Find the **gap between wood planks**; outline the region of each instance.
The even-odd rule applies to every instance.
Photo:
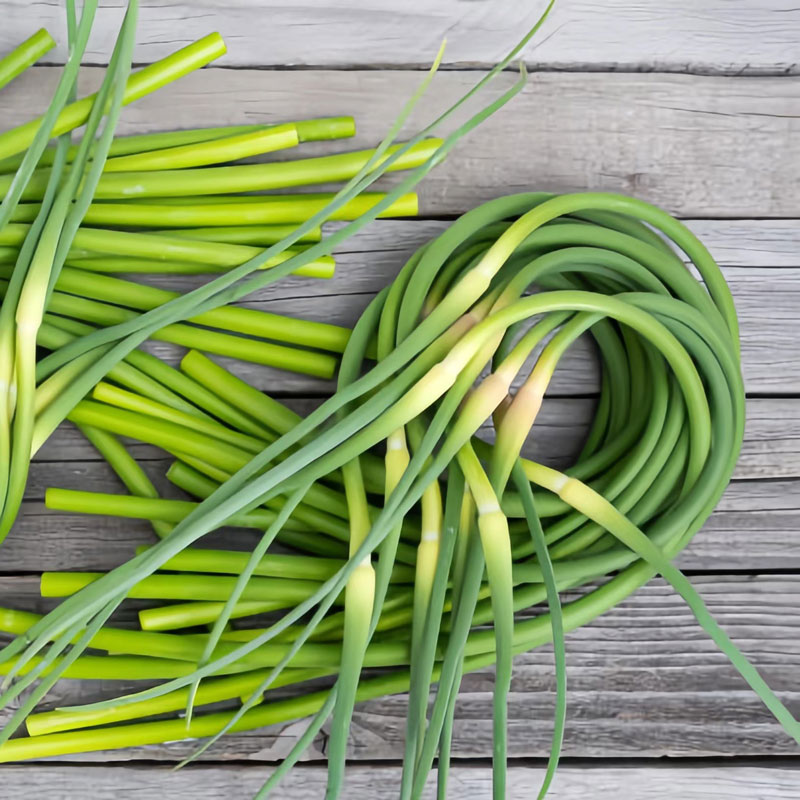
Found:
[[[525,67],[530,74],[539,73],[631,74],[662,75],[689,75],[709,77],[756,78],[791,78],[800,75],[800,64],[794,64],[783,67],[749,71],[747,67],[728,70],[699,66],[680,66],[618,65],[613,62],[596,64],[584,63],[553,65],[525,60]],[[359,63],[330,65],[320,64],[301,64],[295,65],[273,64],[214,64],[215,69],[234,71],[291,72],[317,71],[340,72],[369,71],[394,71],[427,73],[430,69],[430,63],[388,63]],[[485,72],[494,67],[494,62],[454,62],[441,65],[438,72]],[[106,64],[99,61],[82,61],[82,68],[106,68]],[[60,63],[43,59],[36,63],[41,67],[63,67]],[[148,66],[151,61],[133,62],[132,69],[139,69]],[[510,64],[504,71],[517,74],[518,67]]]

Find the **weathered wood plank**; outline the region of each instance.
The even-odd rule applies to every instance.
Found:
[[[499,193],[532,188],[602,188],[634,192],[685,215],[740,216],[796,216],[800,94],[790,82],[765,79],[742,81],[664,76],[539,75],[516,104],[476,134],[424,188],[424,213],[453,214]],[[577,756],[794,753],[794,748],[694,624],[685,608],[663,584],[655,583],[597,622],[570,637],[571,712],[566,753]],[[418,76],[400,72],[321,73],[208,70],[126,112],[128,130],[284,118],[313,107],[320,114],[354,110],[361,124],[357,146],[375,142],[396,105],[394,97],[408,95]],[[797,568],[798,495],[797,475],[796,418],[791,401],[753,401],[740,476],[773,479],[734,483],[714,516],[683,557],[684,567],[731,569]],[[794,320],[798,294],[797,234],[792,222],[742,223],[695,222],[725,265],[742,312],[746,375],[751,393],[797,393],[800,386]],[[712,610],[797,714],[800,692],[798,681],[798,578],[696,578]],[[147,526],[42,514],[34,502],[4,552],[15,569],[101,568],[128,555],[133,545],[148,538]],[[386,223],[393,238],[367,260],[362,244],[340,256],[340,275],[328,285],[290,281],[254,303],[262,307],[345,322],[395,272],[408,250],[436,228],[436,223]],[[751,59],[754,72],[790,65],[759,54],[777,44],[787,54],[797,11],[772,15],[769,29],[727,12],[722,31],[748,30],[748,48],[731,47],[729,62],[681,30],[681,49],[669,42],[678,18],[657,46],[640,35],[622,67],[723,71]],[[547,750],[553,701],[551,656],[545,648],[518,659],[513,688],[511,733],[514,756],[542,756]],[[766,776],[707,786],[700,778],[676,784],[675,774],[617,777],[609,784],[578,770],[564,796],[600,787],[630,796],[680,796],[771,797],[785,785]],[[352,756],[365,759],[396,758],[402,751],[404,708],[402,697],[362,705],[355,719]],[[490,670],[466,678],[454,746],[459,758],[490,754]],[[287,753],[302,724],[229,738],[210,758],[273,761]],[[55,70],[37,69],[3,94],[6,125],[22,120],[45,101]],[[564,394],[593,391],[589,352],[577,350],[553,388]],[[0,602],[38,608],[34,578],[1,578]],[[323,385],[255,369],[259,385],[280,394],[327,390]],[[110,476],[86,460],[58,468],[77,486],[111,487]],[[251,786],[237,769],[233,788],[189,776],[174,796],[207,789],[219,797]],[[176,743],[128,752],[122,758],[171,760],[191,752],[192,744]],[[456,95],[473,76],[451,72],[430,98],[437,108]],[[539,432],[544,449],[567,449],[570,440],[557,416]],[[322,777],[311,769],[301,774],[297,797],[320,796]],[[576,66],[547,60],[547,48],[586,21],[581,16],[531,55],[553,66]],[[86,791],[78,771],[49,789],[66,797]],[[353,796],[390,785],[370,768],[352,790]],[[595,19],[583,59],[605,67]],[[55,464],[40,463],[35,467],[32,488],[54,483]],[[154,33],[143,59],[182,43]],[[480,780],[454,784],[469,796],[488,796],[486,772]],[[88,700],[90,693],[66,683],[57,702]],[[480,31],[485,5],[458,14]],[[529,796],[536,779],[527,771],[512,788]],[[226,7],[226,19],[253,22],[251,13]],[[145,9],[169,16],[185,10],[158,3]],[[41,455],[53,461],[69,435]],[[253,23],[240,35],[265,42]],[[180,25],[181,35],[192,39],[194,19]],[[137,455],[158,459],[153,449],[137,448]],[[797,787],[796,775],[786,775],[787,792]],[[511,163],[509,151],[530,155]],[[615,35],[630,37],[624,26],[615,25]],[[383,42],[382,49],[390,64],[393,50]],[[331,22],[315,8],[314,21]],[[749,13],[750,5],[740,4],[735,14]],[[651,60],[633,64],[639,51]],[[488,48],[495,32],[483,31]],[[119,794],[119,783],[101,791]],[[405,29],[395,21],[400,44]],[[522,27],[516,16],[506,28]],[[327,59],[325,49],[308,51]]]
[[[544,1],[520,4],[488,0],[467,5],[451,0],[431,4],[418,0],[389,8],[377,0],[314,0],[296,6],[287,0],[225,3],[215,0],[192,3],[151,0],[142,4],[137,40],[136,60],[153,61],[213,30],[219,30],[228,41],[229,53],[218,63],[237,66],[298,65],[343,67],[374,64],[424,67],[431,61],[443,37],[448,39],[445,63],[467,65],[494,63],[503,56],[546,7]],[[723,0],[675,0],[667,5],[641,5],[629,0],[575,0],[569,3],[557,3],[546,26],[524,55],[533,66],[554,69],[587,69],[689,71],[738,74],[793,73],[797,68],[795,45],[800,31],[800,17],[790,0],[741,0],[733,6]],[[58,38],[60,46],[47,60],[65,59],[64,12],[57,0],[38,2],[33,19],[24,0],[6,0],[0,52],[10,48],[40,25],[46,25]],[[86,60],[92,63],[106,63],[122,13],[119,3],[101,8]]]
[[[800,305],[800,268],[751,268],[737,267],[722,269],[734,295],[741,326],[742,364],[747,392],[762,394],[800,394],[800,330],[794,323],[796,310]],[[374,295],[370,293],[320,296],[310,294],[278,299],[250,300],[246,305],[290,316],[353,326]],[[562,359],[550,385],[550,392],[555,395],[585,394],[596,391],[599,386],[595,352],[590,342],[584,339],[575,344]],[[323,381],[285,373],[279,377],[276,370],[241,363],[236,369],[249,379],[257,374],[260,388],[274,387],[278,393],[300,393],[305,389],[318,392],[324,388],[332,389],[332,383],[325,386]],[[151,345],[152,351],[165,356],[174,363],[180,350],[172,345],[155,342]],[[355,274],[348,259],[341,259],[340,271]]]
[[[800,481],[734,481],[727,490],[718,507],[677,561],[682,568],[693,570],[735,570],[740,571],[800,569],[800,549],[797,545],[797,532],[800,527]],[[4,544],[0,573],[36,572],[43,570],[105,570],[116,566],[133,556],[136,546],[157,541],[148,524],[144,521],[68,514],[47,510],[40,501],[26,501],[13,531]],[[44,465],[34,468],[33,479],[47,484],[102,491],[119,492],[123,489],[105,466],[96,462],[76,462],[71,466],[69,477],[62,475],[50,479]],[[242,529],[225,530],[208,535],[199,546],[244,549],[255,545],[258,534]]]
[[[800,394],[800,329],[793,323],[800,301],[800,224],[786,220],[713,221],[689,220],[689,227],[703,239],[720,262],[733,293],[741,323],[743,369],[748,392],[761,394]],[[327,282],[292,277],[252,294],[243,305],[285,315],[352,326],[376,292],[389,283],[415,249],[445,228],[444,223],[427,220],[376,221],[344,245],[337,257],[337,274]],[[596,392],[598,378],[593,348],[587,341],[579,341],[563,358],[549,389],[554,396]],[[249,381],[276,395],[331,392],[333,383],[255,365],[222,360]],[[185,291],[208,279],[203,276],[150,276],[149,284]],[[148,347],[174,365],[185,351],[172,345],[155,341]]]
[[[796,531],[800,523],[800,456],[797,449],[800,403],[794,400],[756,398],[749,401],[744,445],[734,480],[720,505],[679,561],[684,568],[753,570],[800,568]],[[9,573],[57,569],[107,569],[131,557],[135,546],[155,540],[147,522],[66,514],[45,510],[42,501],[46,489],[51,486],[106,492],[123,492],[120,482],[83,437],[71,425],[64,425],[56,432],[33,463],[27,488],[27,501],[10,537],[4,544],[4,556],[0,571]],[[578,452],[594,405],[592,399],[546,399],[525,454],[560,468],[567,466]],[[131,452],[139,459],[165,496],[182,496],[163,476],[172,460],[154,447],[132,443]],[[203,541],[206,546],[246,547],[254,544],[254,533],[241,530],[217,532]],[[304,414],[321,401],[294,398],[288,404]],[[483,434],[492,437],[488,426]]]
[[[579,797],[623,796],[628,800],[747,800],[794,800],[800,775],[795,765],[788,761],[773,763],[757,762],[749,764],[703,763],[676,766],[647,761],[641,765],[574,765],[569,762],[562,764],[548,796],[556,800],[568,800]],[[44,795],[58,800],[83,796],[90,790],[92,800],[114,800],[132,789],[139,800],[156,800],[168,796],[173,800],[220,800],[224,798],[245,798],[254,795],[272,771],[267,766],[210,766],[188,767],[176,773],[164,767],[143,769],[132,766],[32,766],[4,766],[4,783],[15,800],[37,800]],[[343,795],[354,799],[395,800],[401,771],[398,767],[352,765],[347,769]],[[295,767],[280,785],[280,796],[285,800],[316,800],[324,795],[326,774],[320,766],[305,764]],[[451,769],[449,780],[451,796],[482,800],[491,799],[491,770],[485,767],[457,764]],[[508,800],[524,800],[540,785],[544,775],[543,767],[511,765],[508,774]],[[432,800],[436,793],[432,780],[422,798]]]
[[[744,444],[735,476],[740,479],[769,478],[800,478],[800,454],[797,442],[800,425],[800,402],[793,399],[752,398],[749,402]],[[546,398],[532,434],[529,438],[526,454],[561,468],[569,465],[578,451],[595,406],[591,399],[565,398]],[[80,462],[97,460],[97,453],[72,426],[65,425],[54,434],[36,457],[41,466],[34,468],[29,485],[30,499],[41,499],[49,480],[67,480],[73,485],[84,480]],[[137,458],[149,460],[163,458],[163,451],[137,444],[130,449]],[[287,399],[289,404],[305,413],[322,401]],[[163,465],[153,469],[163,472]]]
[[[675,75],[541,73],[533,76],[523,93],[470,136],[426,181],[421,191],[423,214],[453,214],[500,194],[537,189],[567,191],[591,189],[635,194],[685,216],[718,217],[796,217],[800,168],[800,87],[797,82],[776,78],[739,79]],[[360,129],[353,146],[375,144],[418,84],[418,74],[400,71],[272,71],[209,69],[189,76],[126,109],[120,131],[135,132],[176,127],[292,119],[305,116],[352,113]],[[13,126],[44,106],[58,78],[58,69],[33,68],[3,92],[3,126]],[[412,118],[414,130],[472,86],[479,76],[474,72],[447,72],[439,76]],[[103,71],[89,68],[84,75],[84,89],[96,87]],[[495,96],[516,78],[503,74],[489,95]],[[326,148],[305,147],[309,154]]]
[[[722,267],[735,298],[741,324],[743,368],[748,391],[756,393],[800,393],[800,332],[793,322],[800,300],[800,226],[794,220],[687,220],[688,227],[701,238]],[[418,247],[445,229],[447,223],[431,220],[378,220],[345,243],[337,254],[337,272],[330,281],[316,281],[293,277],[252,295],[244,305],[300,317],[352,325],[373,295],[393,279],[399,268]],[[596,382],[593,354],[586,344],[578,344],[564,359],[550,389],[555,395],[595,390]],[[237,367],[244,374],[263,373],[261,387],[284,392],[283,379],[295,388],[299,378],[242,364]],[[198,284],[198,278],[154,276],[149,279],[153,284],[183,290]],[[170,349],[165,345],[155,345],[160,351]]]
[[[698,626],[684,602],[658,579],[588,626],[569,634],[567,642],[570,700],[564,755],[576,757],[656,756],[716,756],[794,755],[797,749]],[[800,576],[694,576],[692,580],[716,618],[796,715],[800,709]],[[548,752],[554,697],[552,651],[545,646],[516,658],[510,705],[510,753],[512,757],[542,757]],[[350,754],[353,759],[396,759],[402,754],[406,700],[402,695],[359,704],[354,718]],[[454,733],[454,756],[460,758],[486,757],[491,751],[492,670],[482,670],[464,677]],[[207,759],[273,761],[284,757],[304,725],[291,723],[259,731],[230,735],[207,753]],[[192,752],[192,742],[176,742],[102,754],[86,754],[80,760],[175,760]],[[85,702],[112,691],[110,682],[100,687],[66,681],[51,701],[56,704]],[[15,597],[30,598],[35,586],[34,578],[0,578],[0,604],[13,604]],[[312,750],[317,759],[324,749],[322,740]],[[132,686],[119,684],[116,688],[122,692]]]

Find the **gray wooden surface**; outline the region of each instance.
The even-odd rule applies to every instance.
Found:
[[[559,8],[524,60],[538,69],[521,97],[464,142],[421,188],[423,219],[377,222],[337,254],[337,275],[325,283],[292,278],[248,300],[250,306],[349,325],[412,251],[445,224],[430,217],[452,217],[484,199],[515,191],[599,189],[634,193],[683,216],[717,256],[733,289],[742,322],[742,350],[749,401],[746,439],[736,476],[719,507],[680,559],[715,615],[796,714],[800,714],[800,436],[800,91],[797,43],[800,38],[800,8],[791,0],[609,0],[559,0]],[[133,131],[353,113],[360,129],[353,147],[374,144],[446,34],[449,39],[446,65],[414,119],[425,121],[478,77],[477,71],[499,57],[543,4],[492,0],[390,3],[373,0],[145,2],[142,6],[137,60],[150,61],[215,28],[225,34],[230,50],[218,67],[193,75],[124,111],[122,129]],[[798,751],[701,632],[683,603],[660,581],[656,581],[568,640],[570,703],[564,764],[552,791],[555,798],[622,796],[631,800],[800,798]],[[197,767],[174,775],[168,767],[193,747],[186,742],[3,768],[4,797],[247,799],[304,729],[301,722],[226,738]],[[36,572],[45,569],[104,569],[119,563],[152,537],[144,522],[74,516],[45,511],[42,500],[47,485],[120,491],[115,479],[75,431],[65,425],[42,450],[34,466],[22,519],[4,546],[0,567],[0,604],[45,610],[53,604],[38,598]],[[553,703],[552,652],[544,648],[517,659],[510,703],[510,798],[535,797],[547,749]],[[396,798],[397,760],[402,751],[404,698],[389,698],[359,705],[354,721],[347,795],[352,800]],[[591,413],[596,377],[589,348],[576,347],[558,371],[531,450],[551,463],[568,463]],[[454,736],[453,797],[490,798],[491,670],[466,676]],[[53,66],[34,68],[0,95],[0,126],[14,126],[45,106],[59,73]],[[42,24],[61,33],[60,3],[0,0],[0,53]],[[237,372],[303,411],[331,389],[323,382],[235,363]],[[290,800],[323,797],[323,735],[277,796]],[[120,19],[122,2],[103,2],[87,62],[106,63],[112,26]],[[49,701],[53,705],[85,701],[121,688],[65,682]],[[153,447],[134,445],[133,451],[157,478],[169,462]],[[84,88],[96,87],[102,71],[86,69]],[[252,535],[234,530],[235,546],[248,546]],[[177,359],[177,349],[155,344],[158,354]],[[63,61],[63,47],[47,56],[47,64]]]
[[[546,1],[506,2],[499,0],[405,0],[402,4],[376,0],[305,0],[301,5],[288,0],[143,0],[136,59],[143,61],[157,59],[215,28],[221,32],[230,45],[222,64],[249,67],[304,65],[342,68],[355,65],[416,67],[429,64],[444,37],[449,41],[444,63],[459,66],[485,65],[501,59],[514,41],[538,19]],[[582,71],[587,69],[752,74],[796,74],[800,69],[797,54],[800,13],[794,0],[576,0],[558,1],[546,30],[524,53],[531,66]],[[86,60],[106,64],[110,38],[123,16],[123,1],[103,2]],[[29,0],[3,0],[9,16],[0,32],[0,45],[6,49],[30,33]],[[61,35],[65,29],[60,0],[37,0],[35,22]],[[63,44],[49,60],[62,61],[67,53]]]
[[[594,765],[564,766],[549,796],[553,800],[573,800],[579,798],[623,797],[627,800],[764,800],[796,800],[799,774],[792,762],[780,761],[772,769],[756,764],[667,767],[626,764],[602,768]],[[253,796],[270,771],[248,765],[220,766],[192,768],[173,774],[164,768],[94,767],[5,767],[3,775],[7,789],[16,800],[38,800],[45,793],[53,800],[69,800],[85,796],[87,784],[91,782],[91,800],[114,800],[131,797],[140,798],[167,797],[171,800],[212,800]],[[395,767],[382,766],[357,766],[349,770],[343,793],[346,797],[376,800],[394,800],[400,771]],[[299,766],[286,781],[281,797],[296,800],[317,800],[324,795],[325,775],[319,767]],[[490,774],[485,768],[456,765],[450,777],[453,797],[490,798]],[[508,800],[529,800],[533,787],[539,787],[544,770],[537,766],[514,766],[509,771]],[[433,800],[436,792],[431,784],[423,800]]]

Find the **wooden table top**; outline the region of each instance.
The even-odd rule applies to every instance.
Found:
[[[376,222],[344,245],[330,282],[290,278],[250,298],[247,305],[295,316],[351,325],[376,291],[390,281],[411,251],[460,213],[487,199],[520,190],[606,190],[635,194],[684,218],[715,254],[731,286],[741,319],[743,364],[749,400],[746,439],[734,480],[714,515],[680,558],[712,612],[796,715],[800,715],[800,206],[800,7],[791,0],[677,0],[646,4],[630,0],[561,0],[526,60],[534,73],[522,95],[470,136],[421,186],[420,219]],[[473,82],[533,21],[543,3],[354,0],[149,2],[142,2],[136,62],[149,62],[214,29],[224,34],[230,52],[217,63],[124,110],[123,133],[352,113],[359,129],[352,147],[373,145],[415,86],[445,33],[450,43],[443,70],[414,116],[420,124]],[[800,798],[800,753],[695,622],[686,605],[659,579],[567,639],[570,692],[564,763],[550,796],[565,798],[620,796],[628,800]],[[248,799],[305,728],[299,722],[225,737],[192,768],[173,774],[168,767],[194,748],[186,741],[3,768],[4,797],[29,798]],[[41,609],[36,574],[43,570],[98,570],[116,566],[153,537],[145,523],[46,512],[42,494],[49,485],[120,492],[112,472],[75,430],[63,425],[35,458],[22,518],[4,546],[0,563],[0,605]],[[510,706],[510,799],[533,797],[548,749],[554,696],[551,650],[543,648],[516,659]],[[358,705],[353,721],[348,800],[394,799],[404,736],[404,698],[391,697]],[[569,463],[592,411],[598,378],[589,346],[573,348],[558,371],[539,421],[533,451],[548,461]],[[491,671],[465,677],[454,731],[452,797],[490,798]],[[45,107],[64,55],[62,47],[0,94],[0,127],[11,127]],[[64,42],[61,2],[0,0],[0,53],[43,25]],[[239,363],[228,367],[299,409],[310,407],[332,387],[318,380]],[[324,735],[278,793],[287,800],[324,796]],[[104,2],[86,62],[104,64],[122,8]],[[52,705],[74,704],[113,690],[110,684],[86,689],[66,680],[51,697]],[[155,448],[137,444],[131,448],[154,475],[163,474],[168,458]],[[86,68],[83,89],[99,84],[101,69]],[[153,350],[174,363],[179,349],[160,343]],[[305,146],[308,155],[342,149],[321,143]],[[155,283],[186,288],[193,279],[154,279]],[[496,92],[515,79],[502,75]]]

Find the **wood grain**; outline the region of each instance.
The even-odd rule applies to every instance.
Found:
[[[741,318],[744,371],[750,399],[745,443],[736,478],[702,531],[680,557],[681,567],[701,572],[728,570],[742,574],[693,576],[711,611],[797,715],[800,711],[800,575],[745,573],[800,570],[800,461],[799,448],[800,343],[795,322],[800,299],[800,183],[800,85],[784,77],[799,73],[800,10],[792,0],[674,0],[666,4],[618,0],[562,0],[524,60],[538,70],[521,96],[464,142],[421,188],[422,214],[447,218],[492,197],[516,191],[597,189],[634,194],[687,218],[718,259],[733,289]],[[200,0],[195,3],[143,0],[136,60],[149,62],[217,28],[230,47],[219,67],[195,74],[124,111],[122,129],[127,132],[241,122],[267,122],[308,115],[353,113],[360,129],[354,142],[310,145],[288,158],[373,145],[413,90],[445,33],[449,40],[445,68],[462,68],[440,74],[413,122],[415,128],[462,93],[535,17],[543,4],[408,0],[396,14],[376,0],[311,0],[299,6],[282,0]],[[640,800],[787,800],[798,796],[797,750],[706,637],[681,601],[660,581],[653,581],[614,610],[568,637],[570,705],[565,753],[574,758],[638,757],[639,763],[568,761],[559,772],[551,797],[614,796]],[[5,794],[15,798],[136,797],[249,798],[305,728],[297,722],[228,738],[206,755],[207,763],[175,775],[159,764],[189,755],[194,745],[185,741],[75,758],[82,766],[53,763],[4,768]],[[36,572],[42,569],[105,569],[121,561],[151,535],[145,523],[46,512],[40,498],[48,484],[119,491],[109,471],[67,426],[45,446],[34,466],[23,518],[4,547],[0,578],[0,604],[47,611],[54,601],[39,599]],[[290,279],[248,301],[255,307],[348,325],[415,247],[442,229],[442,221],[416,220],[380,222],[347,243],[338,257],[338,275],[328,283]],[[398,767],[357,761],[396,760],[403,751],[405,697],[397,696],[359,705],[352,730],[347,796],[383,800],[397,795]],[[578,345],[559,369],[532,445],[536,455],[563,465],[575,451],[591,411],[596,376],[590,347]],[[451,795],[489,800],[492,672],[485,670],[466,676],[457,715]],[[552,652],[544,647],[516,659],[511,701],[510,742],[514,759],[540,758],[548,751],[553,701]],[[18,124],[44,108],[59,74],[57,69],[38,66],[2,92],[3,128]],[[238,363],[235,371],[306,410],[331,388],[326,383]],[[280,797],[302,800],[323,796],[325,736],[283,786]],[[0,54],[32,32],[30,5],[22,0],[0,0]],[[103,3],[86,61],[104,64],[123,8],[119,1]],[[89,701],[133,686],[65,682],[49,700],[53,705]],[[538,765],[515,761],[510,772],[509,799],[534,796],[543,772]],[[35,26],[46,25],[61,40],[51,62],[64,60],[63,11],[59,0],[37,2]],[[167,465],[161,452],[136,444],[131,449],[157,477]],[[245,531],[221,531],[204,543],[246,547],[253,539]],[[773,756],[757,762],[708,760],[708,756]],[[86,69],[83,90],[96,88],[102,71]],[[695,762],[646,761],[668,755],[707,757]],[[126,603],[118,624],[132,624],[136,605]],[[175,362],[178,349],[155,344],[155,351]],[[514,79],[508,74],[497,81],[497,93]],[[120,760],[114,768],[96,762]]]
[[[567,762],[561,766],[548,797],[554,800],[572,800],[578,797],[624,796],[628,800],[730,800],[795,800],[800,773],[791,762],[781,761],[772,766],[761,763],[690,765],[577,765]],[[185,768],[176,773],[165,767],[138,768],[134,766],[41,766],[4,766],[3,773],[5,786],[16,800],[38,800],[43,796],[58,800],[71,800],[82,795],[90,784],[92,800],[114,800],[132,791],[139,800],[220,800],[252,797],[272,771],[265,766],[205,766]],[[343,796],[387,800],[396,799],[400,776],[399,767],[350,765],[346,773]],[[295,768],[280,785],[280,797],[293,800],[318,800],[325,792],[325,771],[317,765],[302,764]],[[449,780],[453,797],[487,800],[491,799],[491,771],[485,767],[456,764],[451,770]],[[508,772],[508,800],[527,800],[540,785],[545,773],[542,767],[513,765]],[[436,790],[431,782],[423,796],[423,800],[433,800]]]
[[[600,190],[630,193],[687,217],[797,217],[797,188],[800,172],[800,83],[792,80],[753,77],[749,79],[662,74],[542,73],[533,75],[523,93],[471,135],[426,180],[421,190],[423,214],[456,214],[489,198],[518,191],[545,190],[568,191]],[[360,131],[352,145],[375,145],[418,85],[418,74],[400,71],[276,71],[208,69],[188,76],[124,110],[121,132],[302,118],[310,115],[353,114]],[[3,91],[3,126],[13,126],[45,106],[58,77],[58,69],[33,68]],[[415,130],[463,94],[481,75],[476,72],[447,72],[438,76],[413,116],[409,129]],[[516,78],[504,73],[484,96],[494,98]],[[84,70],[84,89],[97,87],[103,70]],[[347,150],[351,145],[333,142],[326,149]],[[303,153],[319,152],[325,147],[303,147]]]
[[[800,403],[793,399],[755,398],[749,402],[744,445],[735,476],[740,479],[800,478],[800,452],[797,444],[800,425]],[[591,399],[569,398],[547,398],[526,448],[526,454],[561,468],[569,465],[577,454],[593,411],[594,403]],[[79,462],[97,460],[97,453],[71,425],[64,425],[51,438],[38,454],[29,486],[29,498],[42,500],[44,489],[55,480],[67,481],[72,485],[87,480],[94,482],[98,477],[83,475]],[[163,459],[164,452],[139,443],[131,445],[131,451],[138,458],[146,460]],[[321,399],[285,398],[287,405],[306,413],[319,404]],[[487,423],[482,435],[490,436],[490,430]]]
[[[800,480],[786,481],[735,481],[729,487],[716,510],[677,561],[682,568],[693,570],[800,570],[800,550],[797,546],[797,532],[800,527]],[[46,509],[41,501],[26,501],[21,516],[5,544],[0,573],[36,572],[42,570],[107,570],[132,557],[137,546],[156,542],[147,522],[109,517],[94,517],[62,513]],[[47,479],[46,484],[120,493],[123,489],[105,467],[95,462],[74,462],[68,469],[70,473],[51,478],[46,470],[36,467],[33,478],[38,482]],[[204,538],[199,546],[243,549],[254,546],[258,534],[242,529],[223,529]],[[151,462],[156,469],[166,468],[167,463]]]
[[[800,329],[794,322],[800,303],[800,225],[790,220],[687,220],[688,227],[702,239],[719,262],[734,294],[741,325],[743,367],[747,391],[759,394],[800,394]],[[252,294],[244,305],[287,315],[351,326],[376,292],[390,281],[414,250],[444,229],[445,223],[432,220],[379,220],[346,242],[336,255],[337,269],[334,278],[324,281],[292,277]],[[333,388],[331,382],[221,358],[221,362],[258,387],[276,395],[328,394]],[[564,356],[549,389],[554,397],[593,393],[598,387],[594,350],[586,341],[580,341]],[[147,282],[163,287],[186,290],[207,279],[199,276],[151,276]],[[152,342],[148,348],[174,365],[185,351],[167,343]]]
[[[296,65],[343,67],[366,65],[428,66],[444,37],[448,40],[445,64],[465,66],[492,64],[504,56],[543,11],[546,2],[506,3],[496,0],[480,0],[467,4],[452,0],[409,0],[401,5],[388,6],[378,0],[310,0],[298,5],[285,0],[254,0],[182,2],[144,0],[137,35],[137,62],[158,59],[212,30],[219,30],[228,42],[229,52],[219,63],[233,66]],[[791,0],[739,0],[734,5],[723,0],[672,0],[668,3],[638,3],[633,0],[559,0],[542,31],[525,51],[525,60],[536,68],[586,70],[648,70],[745,74],[794,74],[797,70],[796,42],[800,33],[800,15]],[[57,0],[38,1],[33,20],[24,0],[4,0],[5,22],[0,38],[0,51],[8,50],[32,32],[35,26],[44,25],[59,39],[59,49],[45,58],[56,62],[65,59],[63,9]],[[122,13],[121,2],[102,4],[86,59],[89,63],[106,63]]]
[[[564,755],[575,757],[794,755],[796,747],[697,624],[682,600],[660,580],[655,580],[588,626],[568,635],[567,648],[570,698]],[[694,576],[692,580],[714,616],[794,713],[800,713],[800,576],[725,576]],[[552,651],[545,646],[516,658],[509,712],[510,753],[512,757],[542,757],[548,752],[554,697]],[[352,727],[350,757],[357,760],[396,759],[402,755],[405,718],[405,696],[399,695],[359,704]],[[484,669],[464,677],[454,732],[454,755],[459,758],[481,758],[491,751],[492,669]],[[205,755],[207,760],[277,761],[285,755],[304,726],[294,722],[254,732],[229,735]],[[67,760],[174,760],[190,753],[192,742],[172,742],[110,753],[69,756]],[[49,702],[56,705],[84,702],[131,689],[134,685],[108,682],[102,685],[64,681]],[[0,579],[0,605],[12,604],[17,596],[31,603],[37,587],[35,577],[4,577]],[[314,759],[324,753],[324,734],[313,750]]]
[[[800,523],[800,455],[797,444],[800,421],[800,403],[794,400],[752,399],[749,404],[744,446],[734,480],[714,514],[681,558],[681,566],[692,569],[780,569],[800,567],[796,532]],[[66,514],[47,510],[42,503],[45,490],[50,486],[115,493],[125,491],[118,480],[76,429],[66,424],[56,432],[33,463],[23,512],[5,545],[0,572],[10,573],[57,569],[109,569],[130,557],[136,545],[154,541],[148,524],[144,521]],[[556,467],[566,467],[578,451],[595,403],[588,399],[546,399],[525,453]],[[172,459],[156,448],[138,443],[130,447],[165,496],[182,496],[163,477]],[[219,532],[204,540],[205,546],[252,546],[255,533],[240,530]],[[307,412],[321,401],[294,399],[288,403],[299,412]],[[481,434],[491,438],[489,427]]]

